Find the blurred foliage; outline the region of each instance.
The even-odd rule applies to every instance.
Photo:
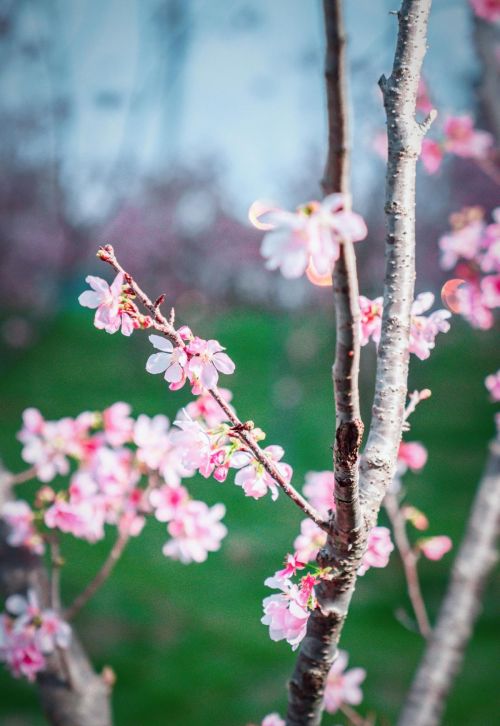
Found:
[[[79,616],[76,625],[98,669],[110,664],[118,676],[113,699],[117,726],[165,724],[176,726],[242,726],[273,710],[285,713],[286,684],[296,658],[286,643],[272,643],[260,621],[265,578],[277,569],[297,533],[300,514],[282,494],[277,502],[247,500],[229,480],[225,485],[198,479],[187,483],[193,493],[209,502],[225,501],[229,534],[220,550],[204,564],[185,566],[162,557],[163,525],[151,521],[140,538],[130,544],[112,578]],[[268,442],[283,444],[299,485],[306,471],[330,467],[333,426],[330,369],[333,345],[332,320],[324,313],[309,317],[237,311],[210,318],[192,309],[198,333],[220,339],[237,363],[237,370],[230,382],[241,418],[253,418],[268,434]],[[145,336],[109,336],[92,328],[89,316],[80,311],[61,316],[47,329],[35,348],[5,356],[1,390],[0,450],[7,466],[16,472],[23,468],[15,435],[23,408],[37,405],[48,419],[106,407],[119,399],[132,403],[135,414],[165,412],[171,416],[190,398],[187,391],[171,393],[159,378],[146,375],[143,367],[150,348]],[[434,395],[415,412],[407,439],[420,440],[429,448],[429,461],[422,474],[407,476],[409,500],[430,515],[431,534],[448,533],[457,543],[486,457],[487,443],[493,432],[493,411],[483,384],[484,376],[497,368],[490,335],[474,331],[456,319],[450,334],[440,337],[429,362],[412,361],[410,388],[430,387]],[[368,669],[362,712],[377,712],[377,724],[392,724],[423,647],[420,638],[397,622],[394,611],[408,606],[400,563],[395,554],[388,568],[361,577],[341,642],[350,654],[350,664]],[[454,687],[444,724],[474,726],[496,722],[495,627],[494,606],[499,582],[489,586],[484,609],[467,654],[466,664]],[[111,538],[93,545],[66,539],[62,547],[68,563],[63,575],[65,601],[69,602],[99,567],[111,543]],[[43,724],[33,688],[10,678],[3,669],[0,675],[0,722],[5,726]],[[450,554],[440,563],[421,563],[422,584],[432,618],[436,615],[451,561]],[[363,381],[364,419],[368,422],[374,357],[372,348],[364,350]],[[344,722],[342,715],[323,719],[328,724]]]

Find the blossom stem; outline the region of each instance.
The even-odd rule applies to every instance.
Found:
[[[65,610],[64,615],[65,620],[69,622],[73,619],[95,594],[107,580],[123,552],[130,538],[130,532],[127,530],[120,533],[102,566],[95,576],[83,591],[78,595],[70,606]]]
[[[330,524],[324,520],[316,509],[310,505],[307,501],[279,472],[276,466],[262,450],[249,431],[245,430],[243,423],[225,401],[216,387],[207,390],[219,405],[235,428],[235,434],[253,454],[256,459],[284,492],[297,506],[323,530],[328,531]],[[109,264],[119,273],[123,274],[127,283],[151,314],[153,319],[154,327],[178,347],[185,347],[185,343],[173,326],[162,314],[158,306],[153,303],[149,297],[139,286],[130,274],[126,272],[117,260],[112,247],[108,245],[102,250],[101,259]]]
[[[346,704],[342,704],[339,709],[348,719],[352,726],[370,726],[373,724],[373,720],[370,718],[366,718],[366,719],[359,714],[351,707]]]
[[[59,540],[56,533],[51,533],[49,540],[51,566],[50,577],[50,599],[52,609],[59,613],[61,607],[60,588],[60,570],[62,565],[62,561],[60,551]]]
[[[37,477],[37,470],[35,466],[32,466],[24,471],[16,474],[7,474],[7,483],[9,486],[13,486],[24,483],[30,480]]]
[[[421,590],[417,567],[417,557],[409,542],[407,535],[405,518],[399,506],[396,495],[387,492],[384,501],[384,505],[392,526],[395,541],[403,566],[406,578],[408,595],[415,615],[420,633],[424,638],[428,638],[432,632]]]

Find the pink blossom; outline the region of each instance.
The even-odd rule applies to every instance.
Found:
[[[231,466],[240,469],[237,473],[235,479],[235,484],[242,487],[246,495],[256,499],[263,497],[269,489],[273,501],[277,499],[278,495],[278,489],[275,481],[267,472],[261,463],[248,454],[243,452],[238,456],[231,457]],[[267,447],[263,450],[265,455],[273,462],[281,475],[288,483],[291,479],[292,475],[292,468],[287,464],[280,462],[284,454],[284,450],[279,446],[272,445]]]
[[[261,253],[266,260],[266,267],[273,270],[279,268],[285,278],[296,278],[301,276],[310,263],[318,275],[330,275],[339,256],[340,244],[343,239],[349,239],[354,242],[364,239],[367,233],[366,226],[361,216],[348,210],[351,202],[346,195],[333,194],[328,196],[321,202],[313,201],[299,207],[295,214],[281,210],[274,210],[267,215],[268,220],[275,228],[265,235],[262,242]]]
[[[285,559],[285,568],[277,572],[275,576],[278,578],[286,578],[293,577],[298,570],[304,569],[305,563],[300,560],[296,553],[294,554],[288,554]]]
[[[460,157],[480,159],[485,157],[493,145],[493,137],[489,132],[475,130],[472,117],[468,115],[450,116],[444,121],[443,128],[446,137],[445,144],[446,150]]]
[[[469,222],[447,234],[443,235],[439,240],[439,246],[442,254],[441,259],[441,264],[444,269],[450,269],[456,264],[459,259],[472,260],[476,258],[481,248],[484,229],[484,224],[481,219],[474,219]]]
[[[413,304],[412,309],[410,336],[410,344],[409,351],[422,360],[426,359],[430,356],[430,352],[435,346],[435,338],[439,332],[448,332],[450,328],[448,320],[451,316],[450,312],[443,309],[435,311],[426,318],[421,314],[429,309],[432,305],[434,301],[434,295],[431,293],[421,293],[417,297]]]
[[[476,15],[489,22],[495,22],[500,19],[500,0],[470,0],[470,3]]]
[[[147,372],[153,374],[164,373],[164,379],[168,382],[179,386],[185,382],[186,378],[187,355],[184,348],[178,346],[174,347],[172,341],[157,335],[150,335],[149,339],[154,348],[162,352],[153,354],[147,359],[146,368]]]
[[[32,682],[35,680],[37,673],[44,669],[46,665],[45,657],[35,642],[31,630],[18,630],[14,629],[11,619],[4,615],[0,615],[0,660],[4,661],[12,675],[17,678],[23,677]]]
[[[182,463],[187,470],[194,471],[198,470],[202,473],[213,470],[211,463],[212,448],[210,438],[208,434],[203,428],[198,421],[194,421],[183,411],[184,418],[179,418],[173,423],[178,429],[172,432],[171,439],[177,448]],[[206,476],[210,475],[205,473]]]
[[[334,491],[335,483],[335,478],[332,471],[327,470],[319,472],[307,472],[305,476],[305,484],[303,488],[303,493],[314,507],[324,516],[327,517],[329,511],[335,509]]]
[[[443,309],[435,311],[425,318],[422,314],[431,307],[434,301],[434,295],[430,293],[423,293],[418,295],[412,306],[411,315],[410,342],[409,351],[423,360],[429,357],[431,351],[435,346],[435,337],[440,332],[447,332],[450,327],[448,320],[451,316],[450,312]],[[365,345],[371,337],[377,345],[380,341],[382,309],[382,298],[371,301],[361,296],[360,300],[361,316],[361,334],[360,339],[361,345]]]
[[[485,330],[491,328],[494,323],[494,318],[490,308],[485,303],[481,288],[475,280],[461,286],[456,292],[457,302],[456,306],[461,315],[466,318],[473,327]]]
[[[152,506],[155,511],[155,516],[158,521],[163,522],[168,522],[175,518],[179,509],[189,501],[189,495],[187,490],[182,486],[172,486],[167,485],[154,489],[150,494],[149,499]]]
[[[182,457],[182,451],[175,445],[173,433],[169,430],[170,424],[168,418],[160,414],[151,418],[143,414],[138,417],[134,427],[134,441],[137,446],[137,459],[151,470],[158,470],[168,484],[175,486],[179,484],[182,477],[193,473],[192,469],[189,473],[183,464]]]
[[[388,565],[390,554],[394,548],[391,538],[389,528],[377,526],[372,528],[368,536],[367,550],[364,555],[360,566],[358,570],[358,575],[364,575],[370,567],[384,568]]]
[[[187,349],[191,357],[188,364],[188,376],[196,381],[200,381],[203,386],[208,389],[213,388],[217,385],[219,372],[226,374],[232,374],[235,369],[235,364],[224,351],[225,349],[215,340],[210,340],[206,341],[196,337],[189,344]]]
[[[424,138],[421,147],[421,159],[424,167],[428,174],[435,174],[440,168],[443,158],[443,149],[442,145],[434,140],[428,138]]]
[[[201,501],[190,500],[185,506],[178,508],[176,515],[168,524],[167,530],[172,538],[163,546],[163,554],[174,559],[178,559],[185,564],[192,562],[202,562],[206,560],[208,552],[216,552],[220,547],[221,542],[227,533],[227,529],[220,521],[226,512],[223,504],[217,504],[211,507]]]
[[[326,544],[326,533],[310,519],[305,519],[301,521],[300,534],[296,538],[293,544],[298,559],[305,563],[315,560],[319,550]]]
[[[425,114],[430,113],[434,108],[429,96],[427,85],[423,77],[421,77],[419,81],[418,89],[417,93],[416,106],[417,110]]]
[[[366,671],[362,668],[354,668],[346,671],[348,660],[347,652],[339,650],[336,659],[332,665],[328,674],[325,686],[324,698],[325,710],[329,713],[335,713],[340,709],[343,704],[358,705],[362,702],[363,695],[359,685],[366,679]]]
[[[69,419],[52,422],[45,421],[37,409],[26,409],[23,413],[23,427],[18,435],[18,439],[23,443],[22,458],[28,463],[33,464],[36,468],[38,478],[44,482],[50,481],[58,474],[66,475],[69,471],[68,453],[75,448],[75,430],[74,423]]]
[[[215,428],[227,420],[227,416],[217,402],[208,392],[204,392],[186,406],[185,411],[193,420],[200,419],[206,426],[209,430]],[[223,388],[219,388],[218,393],[228,405],[232,398],[232,392]]]
[[[78,298],[80,305],[93,309],[97,308],[94,320],[95,327],[112,334],[117,332],[121,327],[121,331],[125,336],[130,336],[134,328],[132,319],[122,308],[122,289],[124,281],[123,273],[118,273],[110,287],[104,279],[93,276],[87,276],[86,281],[92,289],[84,292]]]
[[[383,297],[378,297],[372,301],[363,296],[359,296],[359,300],[361,316],[360,344],[364,346],[372,339],[378,345],[380,340],[381,328],[381,322],[383,306]]]
[[[500,369],[497,372],[486,377],[485,381],[485,385],[489,392],[493,401],[500,401]]]
[[[413,471],[418,471],[424,467],[427,461],[428,456],[426,448],[420,442],[407,442],[401,441],[398,452],[398,461]]]
[[[285,726],[285,721],[280,717],[278,713],[271,713],[264,717],[261,723],[261,726]]]
[[[484,232],[483,243],[485,250],[481,263],[481,267],[484,272],[500,272],[500,206],[491,212],[494,222],[486,227]]]
[[[304,600],[297,585],[292,584],[289,579],[282,579],[278,585],[282,592],[266,597],[263,602],[264,615],[261,620],[264,625],[268,625],[270,637],[273,641],[285,640],[292,646],[292,650],[296,650],[305,635],[310,612],[307,604]]]
[[[107,441],[112,446],[120,446],[131,441],[134,422],[130,416],[131,408],[129,404],[122,402],[117,402],[103,411],[103,425]]]
[[[25,501],[19,500],[7,501],[3,506],[1,512],[1,516],[8,526],[8,531],[6,539],[9,545],[15,547],[19,546],[25,547],[35,554],[43,554],[45,548],[41,537],[36,531],[34,525],[34,514],[30,507]]]
[[[488,275],[482,279],[481,284],[482,301],[484,305],[492,309],[500,306],[500,275]]]
[[[69,533],[78,538],[86,539],[90,542],[94,542],[104,537],[104,512],[102,508],[100,512],[94,507],[92,501],[82,501],[78,503],[72,503],[60,498],[59,497],[51,507],[46,510],[44,517],[45,525],[52,529],[56,528],[65,533]]]
[[[420,540],[417,544],[421,552],[429,559],[435,561],[440,560],[452,547],[452,541],[448,536],[442,535],[444,536],[436,536]]]

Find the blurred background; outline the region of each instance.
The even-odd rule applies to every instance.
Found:
[[[205,337],[218,337],[238,366],[231,382],[241,417],[255,419],[273,441],[284,446],[299,483],[307,470],[329,469],[333,423],[330,371],[334,338],[330,288],[316,288],[306,280],[287,281],[265,270],[258,251],[262,233],[250,227],[246,211],[257,197],[289,208],[320,195],[326,131],[322,69],[324,49],[321,2],[292,0],[0,0],[0,162],[0,298],[1,390],[0,456],[12,471],[23,469],[16,435],[24,407],[37,406],[48,420],[126,400],[140,413],[173,415],[188,399],[143,374],[149,347],[146,336],[112,337],[93,329],[90,313],[76,305],[87,273],[107,274],[94,258],[98,244],[112,242],[121,261],[154,297],[165,291],[179,318]],[[163,530],[151,524],[124,556],[111,581],[80,616],[77,625],[98,669],[109,663],[118,675],[113,699],[118,726],[159,724],[239,726],[286,707],[285,685],[296,657],[285,643],[272,644],[260,620],[264,578],[276,570],[295,537],[300,518],[288,500],[249,502],[236,487],[195,480],[190,489],[208,502],[225,501],[230,532],[222,548],[203,565],[182,566],[162,557]],[[425,472],[408,478],[409,499],[430,516],[432,532],[459,538],[493,431],[492,409],[482,380],[498,367],[494,331],[477,331],[457,317],[428,362],[413,361],[409,389],[429,387],[434,396],[415,413],[410,439],[421,440],[430,450]],[[391,69],[396,27],[391,0],[357,0],[346,4],[353,153],[352,162],[354,208],[368,220],[369,238],[357,246],[362,291],[369,296],[381,295],[384,239],[383,196],[384,163],[374,148],[385,121],[377,80]],[[491,78],[498,74],[499,28],[475,18],[466,0],[439,0],[432,14],[424,74],[431,99],[441,114],[472,113],[478,127],[499,137],[500,94],[491,94]],[[386,571],[371,571],[360,581],[342,644],[351,654],[351,665],[368,669],[363,709],[377,712],[380,724],[392,723],[421,651],[420,639],[397,622],[394,611],[408,607],[401,568],[395,555]],[[473,161],[452,156],[433,177],[418,170],[418,291],[438,291],[448,275],[439,268],[438,237],[448,229],[448,215],[464,205],[482,205],[488,213],[498,204],[498,188],[490,172]],[[462,674],[453,692],[445,724],[494,724],[496,720],[493,582]],[[42,724],[33,690],[1,671],[0,723],[9,726]],[[68,601],[99,567],[110,542],[89,545],[67,540],[65,584]],[[432,616],[437,611],[451,557],[422,565],[423,585]],[[362,377],[365,422],[369,420],[374,354],[365,348]],[[329,717],[324,723],[343,723],[343,717]]]

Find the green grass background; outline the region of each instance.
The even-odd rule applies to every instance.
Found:
[[[276,571],[296,534],[301,515],[282,494],[277,502],[248,500],[229,478],[227,484],[195,479],[188,484],[193,494],[209,502],[224,501],[229,534],[222,546],[205,564],[185,566],[162,557],[164,526],[151,521],[140,538],[132,542],[109,581],[78,618],[76,625],[97,669],[109,664],[118,676],[113,698],[116,726],[243,726],[274,710],[285,713],[286,683],[296,658],[286,643],[272,643],[260,619],[265,577]],[[205,337],[214,336],[227,346],[238,367],[230,382],[241,418],[253,418],[268,434],[268,442],[283,444],[299,487],[307,470],[329,469],[333,431],[330,371],[333,343],[331,319],[324,313],[297,316],[233,311],[197,321],[196,330]],[[6,355],[1,376],[0,455],[14,472],[23,468],[16,436],[23,408],[33,404],[49,419],[105,407],[120,399],[132,403],[135,414],[165,412],[172,417],[189,398],[188,391],[170,393],[160,377],[147,376],[143,367],[150,348],[145,335],[110,336],[93,329],[89,316],[81,311],[64,314],[40,334],[37,345],[24,352]],[[451,333],[441,336],[429,362],[423,363],[412,357],[410,388],[430,387],[434,395],[414,413],[409,439],[423,441],[429,450],[429,461],[422,474],[407,476],[410,501],[430,515],[432,534],[448,533],[457,543],[486,457],[486,445],[493,432],[493,410],[484,387],[484,376],[497,369],[492,333],[479,333],[455,319]],[[349,652],[351,665],[367,668],[362,712],[376,711],[379,725],[392,724],[421,652],[422,640],[395,620],[394,611],[408,606],[400,563],[395,555],[386,570],[372,570],[360,579],[341,643]],[[499,594],[498,580],[489,583],[485,605],[468,651],[465,667],[456,682],[444,722],[450,726],[487,726],[498,722],[498,698],[495,602]],[[64,596],[68,602],[95,573],[112,541],[112,536],[95,545],[64,539]],[[35,693],[28,684],[12,680],[2,668],[0,675],[0,725],[17,726],[42,724]],[[422,585],[432,618],[435,614],[445,587],[451,555],[439,563],[421,562]],[[364,417],[368,422],[371,397],[373,350],[365,348],[362,370]],[[325,724],[346,723],[343,715],[325,716]]]

